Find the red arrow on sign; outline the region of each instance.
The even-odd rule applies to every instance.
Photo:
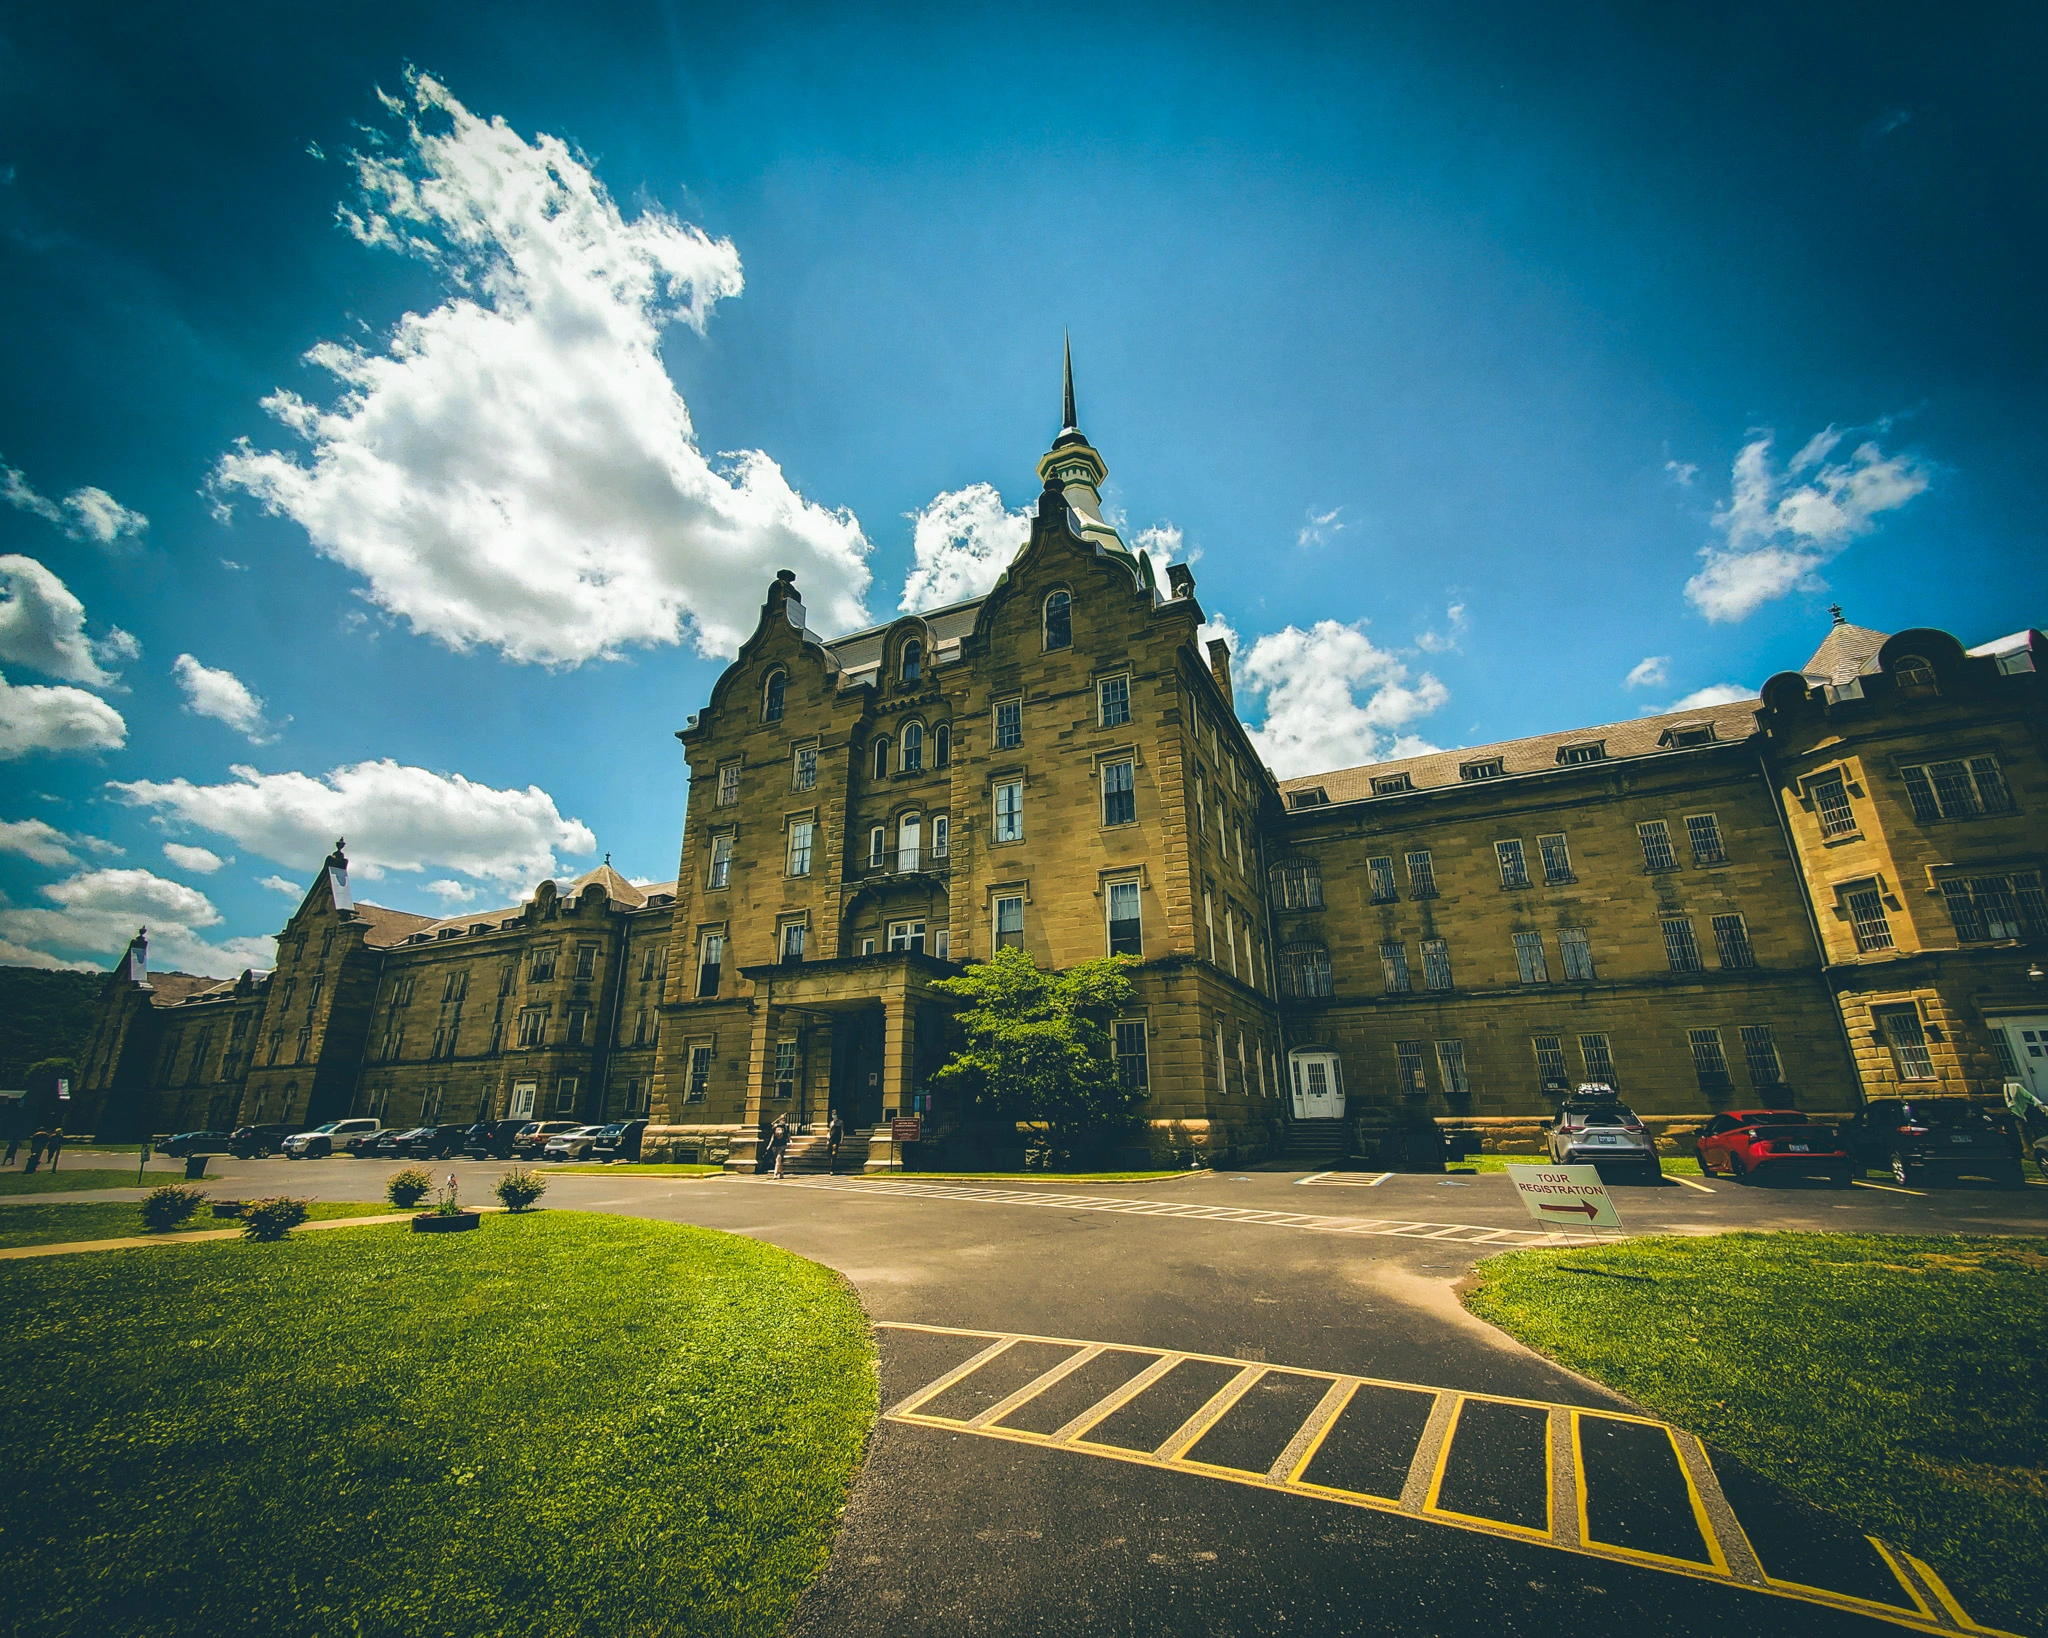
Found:
[[[1599,1215],[1598,1209],[1591,1201],[1582,1201],[1571,1205],[1554,1205],[1546,1203],[1539,1203],[1539,1209],[1546,1212],[1583,1213],[1591,1221]]]

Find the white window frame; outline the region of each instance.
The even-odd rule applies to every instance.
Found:
[[[802,877],[810,875],[815,828],[815,821],[806,819],[791,821],[789,828],[786,873],[792,877]]]
[[[1024,839],[1023,816],[1024,782],[1020,777],[996,782],[994,789],[994,814],[992,840],[996,843],[1020,842]]]

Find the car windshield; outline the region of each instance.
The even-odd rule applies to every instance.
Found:
[[[1791,1126],[1808,1124],[1808,1118],[1804,1113],[1795,1111],[1764,1111],[1755,1113],[1744,1124],[1755,1126]]]
[[[1989,1122],[1989,1112],[1965,1100],[1933,1100],[1903,1105],[1902,1115],[1908,1123],[1932,1126],[1949,1126]]]
[[[1567,1112],[1585,1126],[1614,1127],[1624,1127],[1637,1124],[1635,1115],[1628,1107],[1617,1103],[1603,1103],[1595,1105],[1574,1107]]]

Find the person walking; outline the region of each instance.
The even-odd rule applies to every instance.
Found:
[[[11,1168],[16,1162],[20,1146],[20,1134],[11,1130],[9,1134],[4,1165]]]
[[[50,1170],[54,1172],[57,1168],[58,1162],[65,1140],[64,1130],[60,1127],[52,1131],[47,1151]]]
[[[48,1133],[39,1127],[31,1136],[29,1157],[24,1169],[24,1174],[31,1174],[37,1171],[40,1165],[43,1152],[48,1142]]]
[[[773,1123],[771,1117],[764,1111],[760,1119],[757,1131],[757,1174],[772,1170],[773,1160],[772,1146],[773,1136]]]
[[[827,1130],[828,1140],[828,1155],[831,1174],[836,1176],[837,1159],[844,1131],[844,1125],[840,1112],[835,1108],[831,1112]]]
[[[784,1177],[784,1162],[791,1136],[790,1129],[786,1115],[777,1118],[771,1137],[774,1154],[774,1163],[773,1174],[778,1181]]]

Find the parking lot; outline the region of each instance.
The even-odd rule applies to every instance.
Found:
[[[662,1177],[556,1172],[545,1204],[697,1223],[766,1239],[842,1271],[879,1327],[884,1412],[831,1562],[798,1618],[803,1633],[1354,1632],[1398,1624],[1417,1632],[1970,1630],[1939,1572],[1785,1496],[1606,1391],[1529,1352],[1464,1312],[1453,1286],[1487,1254],[1542,1241],[1506,1177],[1250,1171],[1121,1184],[844,1177]],[[1903,1189],[1872,1176],[1865,1187],[1749,1186],[1700,1178],[1613,1190],[1626,1232],[1700,1235],[1747,1229],[2038,1235],[2048,1232],[2048,1186]],[[374,1200],[394,1163],[213,1160],[209,1192]],[[452,1161],[465,1199],[484,1200],[503,1163]]]

